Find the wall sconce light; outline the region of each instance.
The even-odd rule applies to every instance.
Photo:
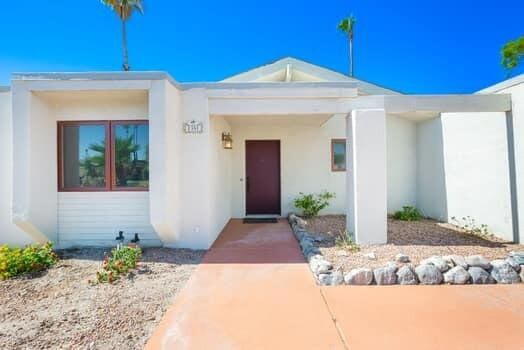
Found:
[[[233,142],[232,137],[230,133],[223,132],[222,135],[222,144],[224,149],[232,149],[232,144]]]

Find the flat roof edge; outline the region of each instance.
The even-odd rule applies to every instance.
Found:
[[[179,85],[179,83],[172,78],[171,75],[166,72],[160,71],[147,71],[125,72],[118,72],[43,72],[32,72],[22,73],[16,72],[12,74],[12,80],[32,81],[45,80],[68,81],[85,81],[108,80],[161,80],[165,79],[169,81],[174,85]]]
[[[495,93],[502,90],[524,83],[524,74],[521,74],[516,76],[498,83],[483,89],[476,92],[478,94],[482,94]]]
[[[183,90],[187,90],[199,88],[212,89],[246,89],[269,88],[283,89],[288,88],[311,88],[315,87],[328,88],[338,88],[355,89],[357,88],[357,84],[353,82],[205,82],[203,83],[179,83],[177,86]]]

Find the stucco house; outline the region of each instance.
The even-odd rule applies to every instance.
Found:
[[[129,238],[138,232],[142,244],[197,248],[209,248],[228,220],[250,216],[284,216],[294,211],[293,200],[300,192],[315,193],[325,190],[337,193],[326,213],[347,213],[348,230],[355,233],[358,243],[385,243],[387,238],[387,215],[407,204],[418,207],[425,215],[444,221],[468,215],[505,239],[524,241],[524,193],[524,79],[522,75],[472,95],[407,95],[289,57],[216,83],[178,83],[165,72],[65,73],[13,74],[11,86],[0,90],[0,146],[4,153],[0,189],[0,243],[21,244],[51,240],[60,247],[91,245],[112,245],[119,230]]]

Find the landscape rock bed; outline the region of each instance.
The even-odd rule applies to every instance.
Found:
[[[116,283],[91,285],[88,280],[93,280],[100,267],[104,255],[109,249],[85,249],[58,251],[61,258],[57,265],[40,275],[26,276],[0,282],[0,342],[2,349],[142,349],[180,289],[185,285],[192,272],[203,257],[204,252],[185,249],[144,248],[142,259],[137,268],[127,276],[123,276]]]
[[[345,227],[345,222],[341,216],[322,217],[313,219],[315,229],[313,233],[308,222],[292,213],[289,218],[292,230],[319,285],[393,285],[397,284],[406,285],[422,284],[426,285],[451,284],[512,284],[524,281],[524,247],[499,240],[493,237],[476,237],[431,220],[424,220],[420,222],[398,222],[392,219],[388,219],[388,244],[368,246],[358,252],[349,252],[336,246],[335,241],[336,235],[329,231],[323,232],[318,229],[323,227],[314,221],[319,220],[330,223],[329,227]],[[424,257],[419,253],[413,258],[402,251],[412,251],[418,249],[432,254]],[[407,245],[402,230],[407,230],[410,237],[414,238],[415,244]],[[464,256],[456,253],[453,248],[458,248],[456,252],[469,252]],[[488,252],[489,259],[477,252]],[[418,238],[412,235],[418,230]],[[432,230],[422,232],[420,228]]]

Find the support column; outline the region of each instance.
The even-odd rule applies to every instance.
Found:
[[[506,134],[508,150],[509,177],[510,183],[511,209],[512,214],[513,242],[518,243],[522,242],[520,235],[520,223],[519,198],[517,184],[517,164],[515,154],[515,145],[514,122],[512,111],[506,111]]]
[[[354,110],[346,117],[346,159],[347,221],[346,228],[352,234],[358,244],[383,244],[387,242],[387,176],[386,139],[386,118],[384,109],[368,109],[364,110]]]

